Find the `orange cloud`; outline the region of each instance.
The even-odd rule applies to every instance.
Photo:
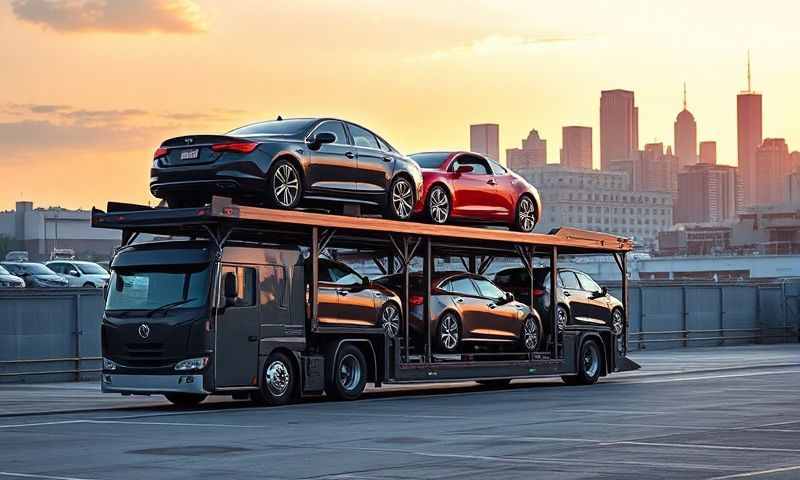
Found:
[[[19,19],[61,32],[96,32],[137,33],[154,32],[184,34],[203,32],[207,29],[205,23],[196,4],[191,0],[11,0],[14,15]]]

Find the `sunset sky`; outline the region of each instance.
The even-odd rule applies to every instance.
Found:
[[[682,83],[687,82],[690,108],[698,122],[698,140],[717,140],[720,163],[736,163],[736,94],[746,87],[745,64],[748,47],[752,53],[754,89],[764,94],[764,136],[786,138],[791,149],[800,149],[800,28],[797,2],[763,0],[759,2],[672,0],[659,1],[417,0],[390,1],[136,0],[6,0],[0,4],[0,148],[0,210],[11,208],[18,199],[33,200],[38,206],[59,205],[70,208],[100,206],[110,199],[133,202],[153,201],[147,190],[153,149],[165,138],[187,133],[222,132],[248,122],[276,117],[320,115],[343,117],[371,127],[404,153],[441,148],[466,149],[469,123],[499,122],[502,150],[517,146],[533,127],[547,140],[549,161],[557,161],[563,124],[593,126],[595,163],[599,164],[599,98],[601,89],[634,89],[640,112],[640,141],[673,143],[673,122],[681,107]]]

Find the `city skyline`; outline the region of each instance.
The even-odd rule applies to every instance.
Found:
[[[793,21],[800,8],[766,0],[758,9],[732,9],[728,3],[678,1],[663,5],[629,1],[547,5],[515,0],[476,5],[454,21],[452,12],[460,3],[447,0],[432,5],[413,1],[397,6],[300,1],[279,6],[246,0],[222,7],[211,0],[155,0],[147,5],[172,5],[154,12],[131,12],[121,20],[108,12],[94,17],[80,16],[71,1],[62,9],[47,9],[50,3],[14,1],[0,5],[0,24],[6,40],[0,47],[5,69],[0,96],[0,145],[5,149],[0,174],[9,184],[0,194],[0,209],[13,208],[15,200],[30,199],[38,204],[88,208],[111,199],[139,202],[154,201],[146,192],[153,149],[164,139],[189,132],[223,132],[245,123],[277,116],[333,115],[369,125],[404,153],[435,149],[464,149],[470,145],[465,125],[487,122],[500,123],[500,151],[516,145],[534,127],[548,142],[548,159],[558,160],[563,125],[582,125],[593,128],[593,165],[600,165],[598,92],[619,87],[637,92],[640,143],[670,143],[683,80],[691,87],[691,109],[698,123],[698,140],[716,140],[718,163],[734,164],[737,156],[735,95],[744,88],[745,51],[753,49],[753,86],[764,95],[764,136],[784,138],[793,150],[800,146],[800,124],[795,120],[800,104],[796,89],[800,66],[788,61],[800,37]],[[361,46],[339,34],[346,25],[356,25],[371,41]],[[393,18],[389,29],[366,20],[378,16]],[[302,23],[304,36],[291,34]]]

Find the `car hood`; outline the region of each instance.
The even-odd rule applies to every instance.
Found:
[[[19,277],[12,275],[0,274],[0,281],[6,282],[19,283],[24,283],[24,280],[23,280]]]

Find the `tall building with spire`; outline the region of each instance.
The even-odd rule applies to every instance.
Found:
[[[683,97],[683,110],[678,114],[674,124],[674,137],[675,151],[681,168],[687,166],[697,164],[697,126],[693,114],[687,110],[687,104],[686,85],[684,82]]]
[[[638,128],[638,109],[635,104],[634,92],[626,90],[602,90],[600,102],[600,147],[601,169],[607,172],[613,162],[634,160],[638,154],[639,147]]]
[[[738,160],[739,172],[742,177],[743,194],[744,206],[752,206],[757,202],[756,185],[757,158],[756,153],[763,140],[762,123],[762,96],[752,90],[750,60],[750,56],[748,51],[747,68],[747,90],[739,93],[737,97],[737,126]]]

